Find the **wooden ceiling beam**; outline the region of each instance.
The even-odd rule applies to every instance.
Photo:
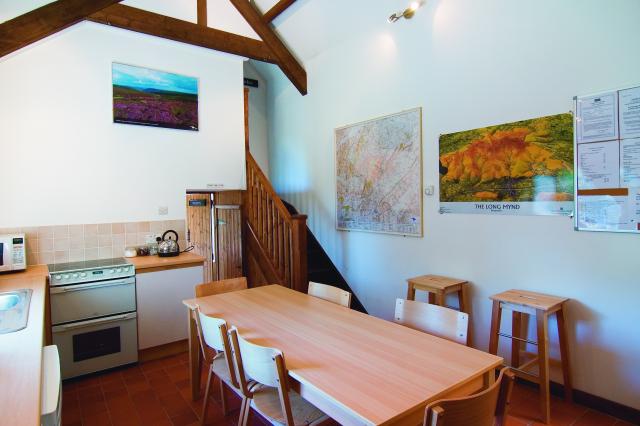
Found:
[[[234,6],[277,58],[277,63],[284,73],[299,91],[303,95],[307,95],[307,80],[306,71],[295,58],[269,25],[264,20],[261,14],[252,3],[246,0],[230,0]]]
[[[117,3],[122,0],[58,0],[31,11],[0,24],[0,57],[4,56],[66,28],[83,20],[88,16],[100,10]]]
[[[197,0],[197,23],[200,25],[207,26],[207,0]]]
[[[269,9],[263,16],[263,18],[266,23],[270,23],[297,0],[279,0],[276,4]]]
[[[265,62],[276,63],[278,59],[264,42],[250,38],[241,36],[201,25],[128,6],[116,4],[91,15],[87,19],[93,22],[99,23],[146,34],[198,46],[233,54]]]

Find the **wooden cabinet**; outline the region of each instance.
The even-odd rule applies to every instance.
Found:
[[[205,281],[233,278],[243,276],[242,257],[242,215],[241,211],[242,197],[242,191],[218,191],[220,192],[197,193],[187,193],[187,237],[188,243],[194,245],[194,252],[205,257],[204,273]]]
[[[182,340],[188,338],[188,330],[183,301],[194,297],[194,287],[202,282],[203,276],[203,266],[193,266],[142,273],[136,274],[136,293],[138,321],[138,349],[144,349]]]

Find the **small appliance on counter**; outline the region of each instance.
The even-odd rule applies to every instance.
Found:
[[[178,235],[176,231],[172,230],[167,230],[162,236],[162,238],[158,238],[158,256],[163,257],[167,257],[178,256],[180,253],[180,249],[177,241],[178,239]],[[168,234],[172,234],[175,236],[175,240],[170,237],[172,236],[167,237]]]
[[[7,234],[3,235],[0,235],[0,272],[25,270],[27,266],[26,251],[26,242],[24,234]]]

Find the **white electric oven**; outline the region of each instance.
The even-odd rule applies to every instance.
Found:
[[[135,271],[133,265],[128,264],[123,258],[50,265],[50,293],[53,342],[59,349],[62,377],[65,379],[136,362],[138,358]]]

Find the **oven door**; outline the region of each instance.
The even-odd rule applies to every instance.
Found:
[[[102,281],[64,286],[54,286],[50,288],[51,302],[51,321],[53,325],[133,311],[136,309],[135,280],[134,276],[122,279]]]
[[[128,313],[74,323],[59,325],[52,327],[53,335],[53,344],[57,345],[59,350],[62,376],[65,379],[106,369],[135,362],[138,358],[137,345],[137,319],[136,312]]]

